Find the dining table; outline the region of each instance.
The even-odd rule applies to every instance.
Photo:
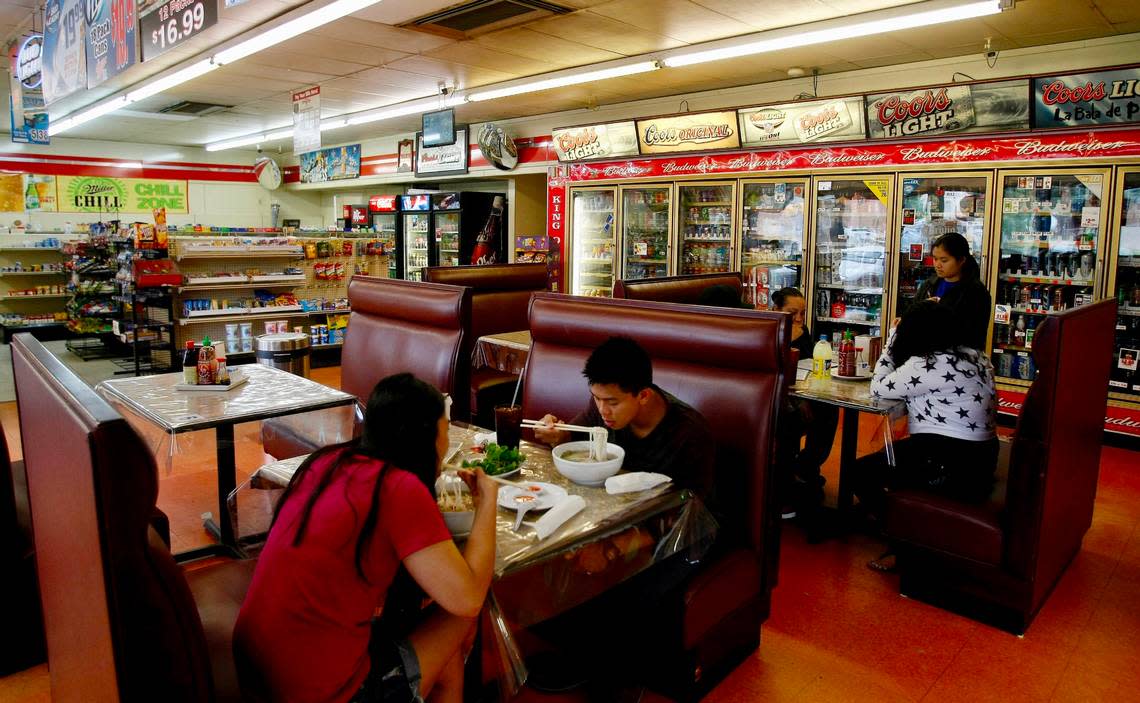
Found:
[[[531,344],[531,335],[529,329],[481,336],[476,341],[472,354],[472,369],[493,368],[499,371],[516,375],[521,375],[526,365]]]
[[[182,372],[105,381],[96,386],[96,391],[132,419],[138,418],[169,436],[171,457],[175,451],[177,435],[203,430],[214,429],[218,496],[218,518],[204,516],[204,526],[217,540],[218,544],[175,555],[181,561],[220,553],[242,555],[236,534],[236,515],[229,510],[229,498],[236,486],[236,448],[233,431],[237,424],[295,414],[354,405],[355,396],[288,372],[261,363],[232,367],[233,378],[245,378],[244,382],[228,390],[186,390],[179,388],[183,380]]]
[[[906,415],[906,402],[901,400],[876,398],[872,394],[870,388],[870,378],[846,379],[832,375],[822,378],[817,377],[810,373],[810,359],[799,363],[796,383],[789,391],[789,396],[836,406],[843,410],[840,450],[840,468],[838,494],[838,508],[841,514],[849,513],[853,505],[853,481],[854,465],[857,459],[859,420],[862,412],[882,417],[882,439],[889,462],[893,464],[894,421]]]
[[[585,501],[585,507],[541,540],[534,527],[541,514],[529,513],[518,532],[514,528],[516,512],[500,507],[496,521],[496,550],[493,581],[485,610],[499,683],[509,692],[517,691],[527,679],[527,668],[516,643],[515,631],[549,620],[602,594],[664,560],[674,558],[695,566],[711,546],[718,528],[715,518],[694,494],[669,483],[641,491],[612,495],[603,487],[584,486],[569,481],[557,471],[548,446],[523,441],[519,449],[525,459],[518,474],[504,479],[524,485],[536,482],[552,484]],[[468,423],[452,422],[448,436],[455,453],[444,469],[458,468],[463,462],[480,458],[479,445],[490,433]],[[305,455],[264,465],[251,476],[250,488],[280,489],[286,486]]]

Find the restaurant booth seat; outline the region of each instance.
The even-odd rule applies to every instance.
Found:
[[[742,274],[738,272],[698,274],[643,279],[615,280],[612,297],[620,299],[630,299],[677,303],[697,304],[704,290],[715,285],[726,285],[733,288],[742,296],[743,292]]]
[[[1096,494],[1106,398],[1113,351],[1116,302],[1106,301],[1047,316],[1036,330],[1032,352],[1038,371],[1026,395],[1009,448],[1007,465],[999,467],[997,484],[989,502],[975,506],[915,490],[890,492],[886,510],[886,531],[896,546],[901,594],[983,620],[1018,634],[1025,631],[1080,548],[1083,537],[1090,526]]]
[[[5,676],[43,662],[45,657],[43,628],[36,577],[30,513],[28,502],[26,475],[23,461],[11,461],[4,432],[0,427],[0,575],[0,601],[5,612],[0,621],[4,623],[0,637],[0,676]]]
[[[716,546],[684,584],[658,622],[659,634],[648,644],[647,661],[653,662],[649,685],[682,700],[701,695],[759,645],[760,627],[769,614],[771,588],[775,582],[779,513],[769,510],[776,417],[790,381],[788,360],[791,319],[787,314],[641,301],[587,298],[537,292],[529,309],[533,345],[524,376],[523,415],[534,419],[548,413],[568,419],[585,409],[590,398],[582,370],[591,351],[611,336],[628,335],[644,347],[652,359],[654,383],[701,412],[708,421],[716,443],[714,511],[720,522]]]
[[[342,352],[341,390],[356,396],[362,409],[378,380],[393,374],[409,372],[452,397],[452,418],[468,418],[470,354],[468,338],[471,315],[471,289],[461,286],[356,276],[349,283],[348,294],[351,311]],[[324,444],[315,430],[311,415],[296,415],[262,422],[261,437],[265,453],[280,459],[311,453]],[[358,431],[360,416],[358,412],[353,434]]]
[[[473,347],[480,336],[527,330],[527,317],[531,293],[548,290],[548,272],[546,263],[524,263],[469,266],[437,266],[423,269],[423,281],[471,287],[471,321],[468,341]],[[493,406],[510,403],[519,378],[516,374],[489,367],[471,370],[470,387],[470,414],[475,423],[485,427],[493,427]]]
[[[52,699],[58,703],[120,701],[240,701],[231,647],[232,626],[253,573],[253,560],[224,560],[184,573],[153,524],[158,490],[157,467],[149,447],[122,416],[29,334],[17,334],[12,341],[13,368],[28,486],[40,596],[43,609]]]

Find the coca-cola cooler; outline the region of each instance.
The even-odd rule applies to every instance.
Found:
[[[461,192],[457,193],[440,193],[431,195],[431,229],[429,257],[430,265],[446,266],[503,263],[508,261],[505,238],[506,198],[502,193]]]
[[[400,223],[398,227],[401,267],[401,276],[406,280],[422,280],[421,273],[423,268],[429,266],[429,235],[431,228],[431,200],[428,194],[400,195],[400,213],[398,219]]]
[[[403,261],[400,232],[399,204],[397,195],[375,195],[370,198],[368,207],[376,239],[382,242],[389,259],[388,278],[403,278]]]

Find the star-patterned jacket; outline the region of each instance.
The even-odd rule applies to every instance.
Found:
[[[995,437],[996,392],[992,366],[988,357],[975,350],[963,347],[956,354],[943,352],[926,357],[913,356],[896,369],[888,352],[894,340],[893,334],[876,365],[870,391],[874,397],[905,400],[908,408],[908,429],[911,434],[932,433],[973,441],[984,441]]]

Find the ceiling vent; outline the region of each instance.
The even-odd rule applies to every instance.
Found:
[[[229,109],[232,106],[200,102],[186,101],[182,101],[157,110],[159,113],[179,115],[193,117],[201,117]]]
[[[419,18],[402,26],[459,38],[466,38],[509,27],[527,23],[549,16],[572,13],[573,9],[540,0],[476,0],[456,7]]]

